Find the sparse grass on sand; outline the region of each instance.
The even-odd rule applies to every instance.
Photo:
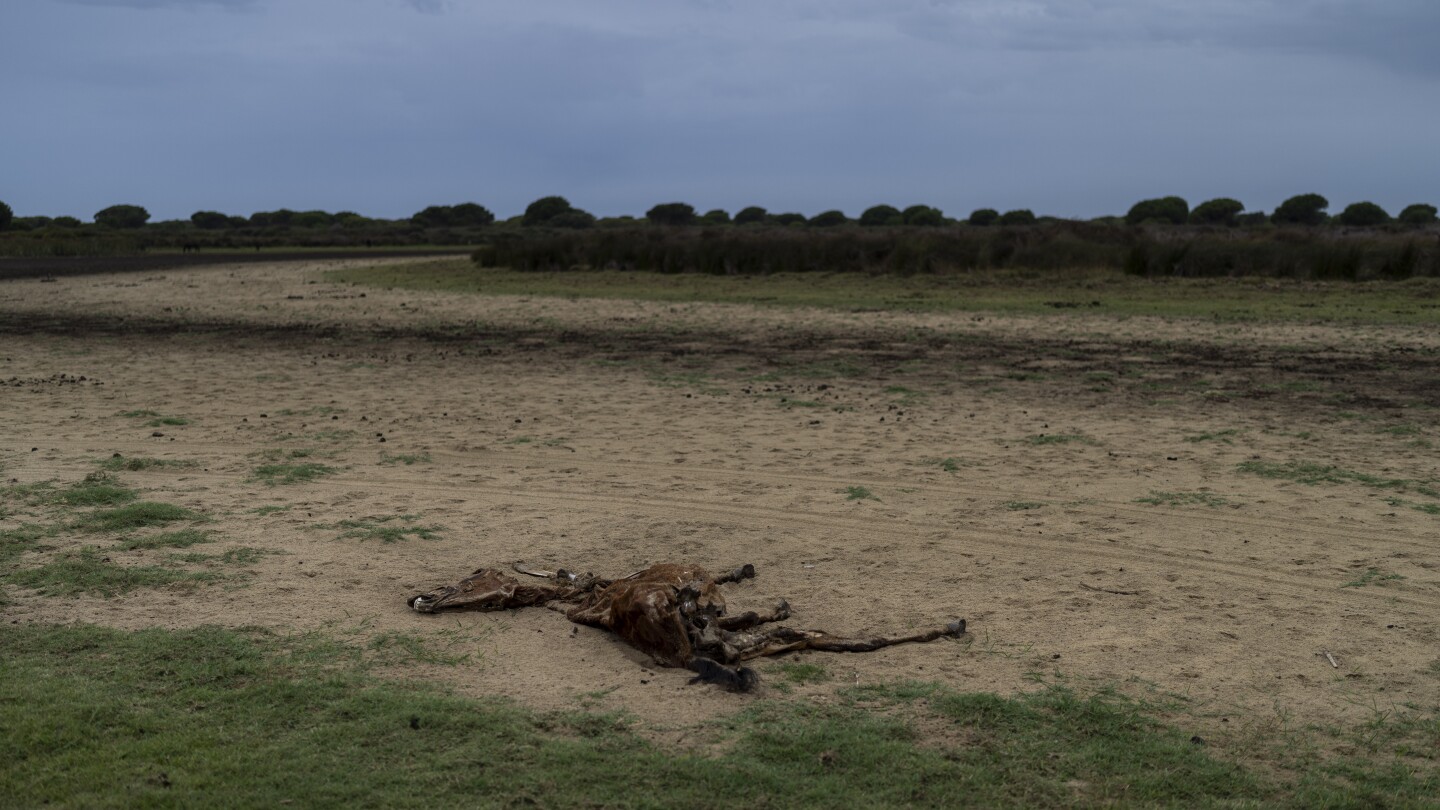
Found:
[[[1440,310],[1418,306],[1417,301],[1438,287],[1434,279],[1366,283],[1290,281],[1262,278],[1138,278],[1115,271],[1068,268],[1054,271],[982,271],[904,276],[854,273],[783,273],[765,276],[717,276],[701,274],[604,271],[517,272],[504,269],[481,269],[467,259],[349,268],[327,272],[327,279],[379,287],[513,295],[745,303],[773,306],[810,306],[848,310],[979,311],[1083,317],[1090,314],[1133,316],[1194,317],[1212,320],[1440,324]],[[1076,309],[1058,305],[1068,302],[1084,304]]]
[[[1424,746],[1440,729],[1433,716],[1405,709],[1355,729],[1347,754],[1323,757],[1289,739],[1272,741],[1262,761],[1234,761],[1197,736],[1155,720],[1159,707],[1107,692],[1084,694],[1056,685],[1013,698],[954,692],[932,683],[843,687],[827,705],[783,698],[739,701],[731,717],[688,732],[715,743],[707,749],[681,749],[645,741],[628,715],[570,709],[538,714],[502,700],[461,697],[427,685],[382,679],[371,668],[426,658],[422,641],[392,632],[365,645],[340,643],[321,635],[218,629],[120,631],[90,626],[0,626],[0,806],[403,806],[419,796],[434,804],[511,806],[702,807],[925,807],[1268,806],[1281,807],[1426,806],[1440,785]],[[792,663],[779,675],[785,683],[815,682],[820,671]]]

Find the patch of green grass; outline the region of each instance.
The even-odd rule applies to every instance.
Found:
[[[102,470],[114,472],[127,471],[139,471],[149,469],[175,469],[192,468],[198,466],[197,462],[190,460],[181,460],[135,457],[125,457],[117,453],[109,458],[102,460],[99,464]]]
[[[532,443],[535,441],[534,437],[521,435],[507,440],[503,443],[512,445],[527,444]]]
[[[152,410],[131,410],[129,411],[123,411],[118,414],[120,416],[130,418],[157,417],[161,414]]]
[[[1038,434],[1025,437],[1022,442],[1031,445],[1044,445],[1073,443],[1088,444],[1095,444],[1094,440],[1082,434]]]
[[[125,550],[171,548],[184,548],[198,544],[212,542],[213,538],[210,533],[194,529],[185,529],[177,531],[167,532],[143,536],[123,538],[112,547],[117,550]]]
[[[473,650],[464,652],[455,648],[466,646],[463,642],[476,640],[463,637],[453,631],[434,634],[434,638],[413,633],[392,631],[377,634],[369,639],[367,646],[373,662],[388,665],[418,663],[451,666],[472,662],[476,654]]]
[[[1355,579],[1343,584],[1342,587],[1351,587],[1355,588],[1364,587],[1373,584],[1381,584],[1385,582],[1403,580],[1403,576],[1392,573],[1384,573],[1376,568],[1367,568],[1365,572]]]
[[[947,472],[956,472],[961,468],[961,464],[960,460],[952,457],[947,457],[940,460],[938,464],[941,469]]]
[[[1435,488],[1433,480],[1416,480],[1378,476],[1337,467],[1306,462],[1294,462],[1278,463],[1253,460],[1237,464],[1237,470],[1271,478],[1292,481],[1306,485],[1357,483],[1368,487],[1418,493],[1430,497],[1440,499],[1440,491]]]
[[[154,588],[183,582],[196,584],[218,580],[218,575],[160,566],[121,566],[110,561],[97,546],[85,546],[74,552],[68,552],[40,566],[13,571],[5,578],[12,584],[36,590],[47,596],[73,596],[92,593],[109,598],[141,588]]]
[[[105,471],[88,474],[84,479],[53,495],[54,502],[66,506],[75,507],[98,506],[113,506],[135,500],[138,496],[135,491],[121,485],[118,480]]]
[[[538,714],[502,700],[461,697],[425,684],[377,677],[372,666],[403,666],[433,653],[421,634],[386,634],[362,648],[318,636],[214,628],[125,632],[91,626],[0,625],[0,728],[0,806],[216,806],[241,802],[255,806],[304,805],[404,806],[419,796],[439,805],[535,806],[672,807],[1213,807],[1426,806],[1440,785],[1422,746],[1433,741],[1433,717],[1417,712],[1353,729],[1374,743],[1318,760],[1287,740],[1274,741],[1274,762],[1236,762],[1178,728],[1159,722],[1148,705],[1111,694],[1082,695],[1056,686],[1012,698],[953,692],[932,683],[845,688],[839,704],[775,700],[737,701],[735,714],[702,727],[712,744],[702,752],[647,742],[624,714],[572,711]],[[1407,745],[1422,753],[1406,758],[1389,753]]]
[[[795,684],[821,683],[831,680],[831,675],[825,667],[819,664],[798,662],[781,662],[769,668],[768,672],[778,675],[784,682]]]
[[[313,457],[317,452],[312,448],[272,449],[255,452],[251,457],[257,457],[265,461],[275,462]]]
[[[1041,502],[1027,501],[1008,501],[1004,503],[1006,509],[1014,511],[1023,511],[1043,508],[1045,504]]]
[[[846,496],[846,500],[859,500],[870,499],[879,500],[868,488],[861,486],[848,486],[842,491]]]
[[[425,540],[434,540],[439,538],[440,527],[412,525],[418,516],[414,515],[374,516],[356,520],[349,519],[340,521],[334,528],[346,529],[339,537],[366,540],[374,539],[389,544],[403,541],[412,537]],[[405,525],[385,525],[397,520]]]
[[[299,464],[283,463],[266,464],[255,468],[252,473],[253,479],[271,486],[286,485],[309,482],[324,476],[336,474],[339,469],[319,463],[308,462]]]
[[[1376,432],[1396,436],[1413,436],[1420,435],[1423,431],[1417,426],[1405,424],[1381,428]]]
[[[30,504],[42,503],[54,496],[55,484],[49,480],[27,484],[14,483],[0,487],[0,500]]]
[[[1232,502],[1223,497],[1204,492],[1168,492],[1152,490],[1148,496],[1135,499],[1137,503],[1160,506],[1202,505],[1213,508],[1228,505]]]
[[[186,520],[201,520],[205,516],[191,510],[170,504],[143,501],[112,509],[98,510],[81,516],[71,525],[81,531],[94,533],[103,532],[119,532]]]
[[[432,461],[429,452],[416,454],[393,454],[382,452],[379,464],[384,465],[391,465],[402,464],[409,466],[419,463],[428,463]]]
[[[36,550],[40,545],[39,541],[59,535],[60,527],[35,524],[24,524],[17,528],[0,530],[0,566],[4,566],[28,551]]]
[[[265,505],[248,510],[258,515],[263,516],[288,511],[294,506],[290,504],[284,505]]]

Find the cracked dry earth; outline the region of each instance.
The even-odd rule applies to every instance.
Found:
[[[246,547],[273,553],[218,568],[225,582],[60,599],[6,584],[6,622],[91,622],[123,628],[251,625],[369,639],[400,632],[471,660],[457,665],[398,659],[389,674],[441,681],[469,695],[506,695],[531,706],[625,708],[650,724],[679,726],[731,711],[746,698],[686,683],[688,673],[656,668],[612,638],[549,611],[428,616],[407,611],[405,599],[483,566],[518,561],[619,575],[658,561],[691,561],[719,570],[751,561],[760,577],[727,588],[733,610],[790,600],[794,625],[854,635],[889,634],[967,617],[972,637],[860,654],[801,654],[834,677],[794,692],[821,701],[845,684],[921,680],[1005,694],[1033,687],[1035,675],[1185,694],[1197,712],[1230,727],[1354,720],[1391,705],[1440,700],[1440,531],[1434,442],[1440,441],[1440,339],[1426,329],[1119,319],[1063,313],[1047,317],[780,310],[746,306],[457,295],[351,287],[324,280],[333,264],[309,262],[0,282],[0,471],[8,483],[77,482],[112,455],[195,463],[117,473],[148,500],[178,504],[210,515],[211,552]],[[256,467],[297,455],[335,473],[295,484],[265,484]],[[1245,463],[1276,470],[1297,461],[1367,475],[1313,484],[1248,472]],[[62,533],[15,563],[23,568],[110,538]],[[165,553],[107,551],[116,565],[156,564]],[[151,427],[135,411],[185,418],[188,424]],[[36,519],[21,506],[4,517],[0,529]],[[779,674],[759,665],[772,693]]]

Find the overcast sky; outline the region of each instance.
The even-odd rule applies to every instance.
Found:
[[[1298,193],[1321,192],[1336,211],[1352,201],[1373,200],[1394,214],[1405,204],[1440,200],[1440,0],[3,0],[0,18],[0,197],[20,215],[91,215],[111,203],[143,204],[155,219],[184,218],[203,208],[243,215],[287,206],[403,218],[428,205],[478,201],[504,218],[542,195],[557,194],[598,215],[641,214],[656,202],[685,201],[702,210],[757,205],[810,215],[836,207],[853,217],[874,203],[935,205],[954,217],[983,206],[1078,218],[1123,213],[1137,199],[1178,194],[1192,203],[1227,195],[1263,211]]]

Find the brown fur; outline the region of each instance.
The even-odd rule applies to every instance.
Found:
[[[424,613],[458,610],[500,610],[543,605],[564,611],[572,622],[610,630],[664,666],[690,668],[698,674],[690,682],[713,682],[735,691],[750,691],[757,679],[752,669],[737,666],[741,661],[803,649],[860,652],[906,642],[923,642],[965,633],[965,620],[910,636],[857,639],[837,637],[824,632],[779,626],[757,630],[760,625],[789,618],[790,610],[784,599],[766,615],[751,611],[737,616],[726,616],[726,603],[718,585],[754,577],[754,566],[746,565],[715,578],[696,565],[658,564],[616,580],[601,579],[592,575],[576,576],[565,571],[538,572],[516,566],[519,571],[551,580],[547,584],[527,584],[498,569],[481,568],[455,585],[410,598],[409,606]]]

